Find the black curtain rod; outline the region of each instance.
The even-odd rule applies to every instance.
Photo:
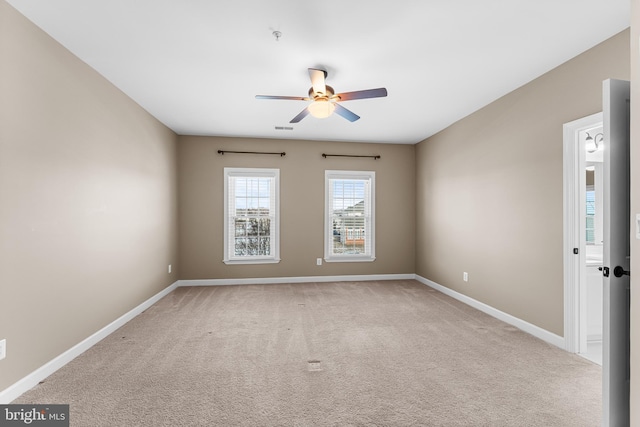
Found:
[[[345,157],[368,158],[372,158],[375,160],[379,159],[382,157],[379,155],[351,155],[331,154],[324,154],[323,152],[322,156],[323,158],[332,157]]]
[[[224,155],[225,153],[246,154],[258,154],[275,155],[279,155],[282,157],[286,155],[286,153],[284,152],[264,152],[244,151],[234,151],[222,150],[218,150],[218,154]]]

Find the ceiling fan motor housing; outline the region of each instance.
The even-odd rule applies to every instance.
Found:
[[[326,94],[314,92],[313,87],[310,88],[308,93],[310,98],[314,100],[316,100],[320,98],[325,98],[329,99],[334,97],[335,96],[335,92],[333,88],[329,85],[325,85]]]

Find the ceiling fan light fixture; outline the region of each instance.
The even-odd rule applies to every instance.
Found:
[[[309,113],[313,116],[317,118],[326,118],[330,116],[334,112],[335,108],[335,104],[327,99],[325,98],[318,98],[311,103],[308,107]]]

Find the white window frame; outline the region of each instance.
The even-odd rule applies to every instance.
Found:
[[[354,171],[332,170],[325,170],[325,204],[324,245],[324,260],[327,262],[371,262],[375,260],[375,171]],[[365,196],[365,211],[369,218],[365,223],[365,238],[369,239],[369,253],[361,254],[336,254],[332,253],[333,244],[333,231],[331,189],[331,181],[336,179],[359,180],[364,180],[368,181],[368,194]],[[368,199],[368,206],[366,203]]]
[[[224,168],[224,257],[223,262],[226,264],[259,264],[280,263],[280,198],[279,169],[251,168]],[[274,206],[275,210],[271,225],[271,255],[257,255],[235,256],[235,245],[233,229],[235,229],[235,225],[229,215],[230,209],[235,202],[235,196],[231,194],[230,187],[230,178],[242,178],[245,177],[270,178],[272,182],[271,195],[274,199]]]

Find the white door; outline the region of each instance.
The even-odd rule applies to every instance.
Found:
[[[603,292],[603,425],[613,427],[629,425],[629,351],[630,301],[629,297],[630,235],[630,192],[629,188],[630,176],[629,172],[630,96],[629,81],[607,80],[603,84],[604,163],[604,201]]]

